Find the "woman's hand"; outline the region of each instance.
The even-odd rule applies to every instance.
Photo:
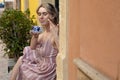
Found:
[[[36,38],[38,38],[38,37],[41,32],[35,32],[32,30],[30,30],[30,34]]]
[[[54,35],[58,35],[59,31],[59,24],[55,25],[50,19],[48,19],[50,26],[50,30],[53,34]]]
[[[30,33],[32,36],[30,44],[30,48],[33,50],[35,50],[38,43],[38,39],[39,35],[41,32],[35,32],[32,30],[30,30]]]

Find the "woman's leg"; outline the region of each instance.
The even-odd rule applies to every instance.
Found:
[[[14,67],[13,66],[12,72],[10,76],[10,80],[16,80],[16,78],[18,74],[20,65],[22,64],[22,55],[18,60]]]

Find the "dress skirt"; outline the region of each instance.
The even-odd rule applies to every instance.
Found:
[[[52,43],[48,40],[44,42],[42,42],[40,43],[35,50],[30,50],[32,49],[28,46],[24,48],[23,52],[24,56],[23,54],[22,64],[19,68],[19,72],[18,76],[16,80],[56,80],[56,58],[58,51],[57,49],[53,47]]]

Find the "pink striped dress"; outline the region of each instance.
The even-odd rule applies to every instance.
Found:
[[[17,80],[56,80],[56,58],[58,51],[57,49],[53,47],[52,42],[51,44],[50,40],[46,40],[48,41],[43,41],[45,42],[41,41],[40,43],[36,49],[37,50],[31,50],[29,46],[24,48],[23,52],[24,56],[23,54],[22,64],[19,69],[19,74]]]

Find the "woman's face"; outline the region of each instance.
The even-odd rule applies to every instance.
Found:
[[[38,18],[42,26],[47,26],[48,24],[48,20],[50,15],[45,8],[41,7],[40,7],[38,11]]]

